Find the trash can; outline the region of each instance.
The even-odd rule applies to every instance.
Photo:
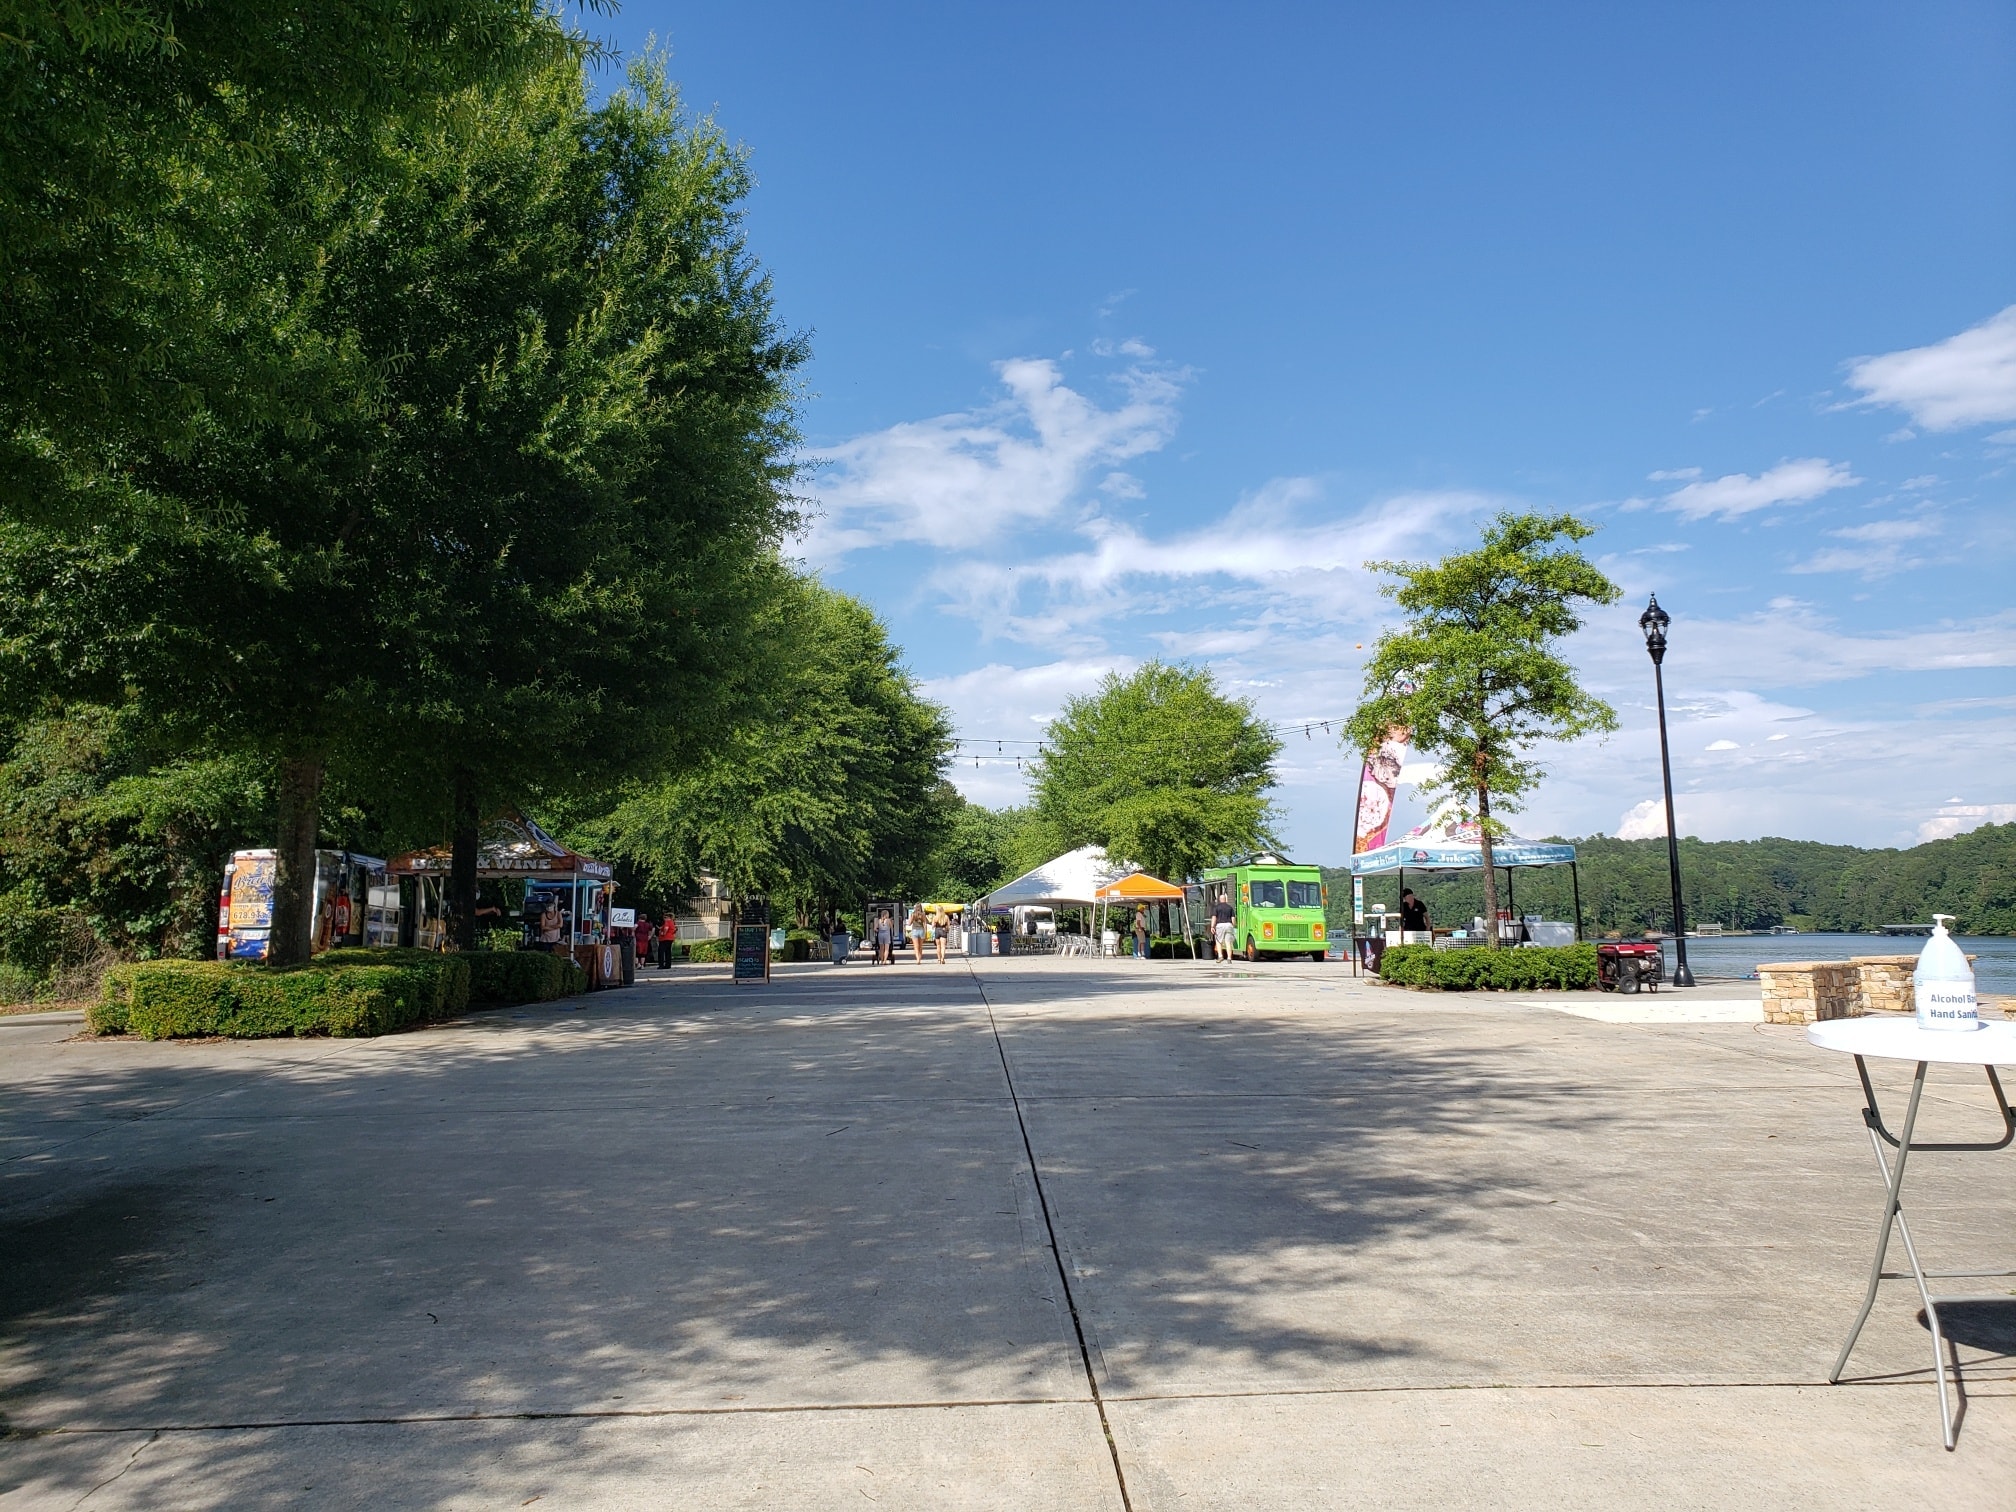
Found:
[[[853,951],[853,941],[850,935],[843,930],[834,933],[830,938],[832,964],[844,964]]]

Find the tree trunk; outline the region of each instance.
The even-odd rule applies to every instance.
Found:
[[[326,770],[320,756],[291,756],[281,760],[277,799],[278,829],[269,939],[266,959],[270,965],[283,966],[307,961],[311,953],[320,791]]]
[[[1498,912],[1494,852],[1490,830],[1490,818],[1488,788],[1480,784],[1477,789],[1481,855],[1484,871],[1484,889],[1487,948],[1496,949],[1500,947],[1501,939],[1497,916]]]
[[[478,877],[480,838],[480,810],[475,775],[461,768],[454,776],[454,818],[449,885],[449,900],[454,919],[453,942],[457,950],[470,951],[476,949]]]

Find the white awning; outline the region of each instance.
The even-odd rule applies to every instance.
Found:
[[[1099,890],[1131,869],[1111,863],[1101,847],[1091,844],[1060,856],[1008,882],[978,901],[977,906],[1000,909],[1029,905],[1091,906],[1097,904]]]

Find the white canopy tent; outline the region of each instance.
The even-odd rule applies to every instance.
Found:
[[[1025,906],[1097,906],[1100,890],[1130,869],[1112,863],[1099,845],[1088,845],[1060,856],[1002,885],[977,901],[976,906],[996,910]]]

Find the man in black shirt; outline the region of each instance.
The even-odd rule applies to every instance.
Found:
[[[1431,928],[1425,904],[1410,890],[1403,891],[1400,905],[1402,928],[1404,932],[1430,932]]]
[[[1211,911],[1214,940],[1214,955],[1216,959],[1229,962],[1234,956],[1236,910],[1228,898],[1221,896],[1213,905]]]

